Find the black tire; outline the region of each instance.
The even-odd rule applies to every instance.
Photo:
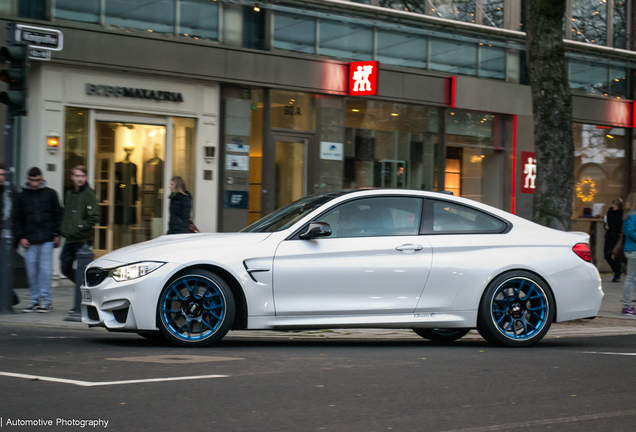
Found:
[[[233,322],[235,314],[235,303],[231,290],[221,277],[211,272],[200,269],[195,269],[178,275],[169,281],[161,292],[157,307],[158,326],[164,336],[171,342],[177,345],[191,347],[203,347],[220,341],[228,332]]]
[[[467,334],[470,329],[458,328],[414,328],[413,331],[420,336],[428,340],[438,343],[449,343],[457,340],[461,338]]]
[[[539,342],[549,330],[555,315],[555,301],[549,286],[540,278],[531,272],[519,270],[505,273],[497,277],[489,284],[482,297],[479,308],[477,325],[480,335],[489,342],[497,346],[512,347],[529,347]]]

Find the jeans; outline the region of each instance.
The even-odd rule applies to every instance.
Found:
[[[627,259],[627,265],[626,278],[624,283],[623,292],[623,308],[630,308],[631,306],[634,283],[636,280],[636,251],[624,251],[625,255]]]
[[[31,291],[31,305],[39,303],[41,298],[43,307],[52,304],[51,288],[53,257],[53,242],[47,242],[39,245],[30,245],[25,251],[25,264],[29,283]]]

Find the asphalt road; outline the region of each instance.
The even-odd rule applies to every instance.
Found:
[[[185,349],[154,343],[133,335],[108,333],[101,329],[51,328],[42,326],[3,324],[0,330],[0,415],[4,431],[109,429],[119,431],[167,431],[190,430],[239,431],[485,431],[508,430],[533,431],[633,431],[636,420],[636,393],[632,377],[636,362],[636,335],[546,339],[532,349],[497,349],[478,339],[462,340],[448,346],[436,346],[422,339],[308,339],[291,332],[282,337],[227,337],[217,348]],[[97,427],[79,423],[83,420],[101,420]],[[30,426],[24,421],[40,421],[44,426]]]

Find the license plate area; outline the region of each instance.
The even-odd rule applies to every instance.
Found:
[[[92,300],[92,296],[90,290],[86,289],[82,289],[81,291],[82,297],[81,297],[83,302],[91,302]]]

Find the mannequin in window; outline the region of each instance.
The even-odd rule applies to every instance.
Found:
[[[115,224],[122,225],[134,225],[137,221],[135,204],[137,200],[137,167],[130,159],[135,147],[131,144],[124,145],[125,159],[115,164]]]
[[[163,178],[164,170],[164,162],[159,156],[161,153],[161,144],[154,144],[154,156],[144,163],[143,180],[144,219],[158,218],[162,217]]]

